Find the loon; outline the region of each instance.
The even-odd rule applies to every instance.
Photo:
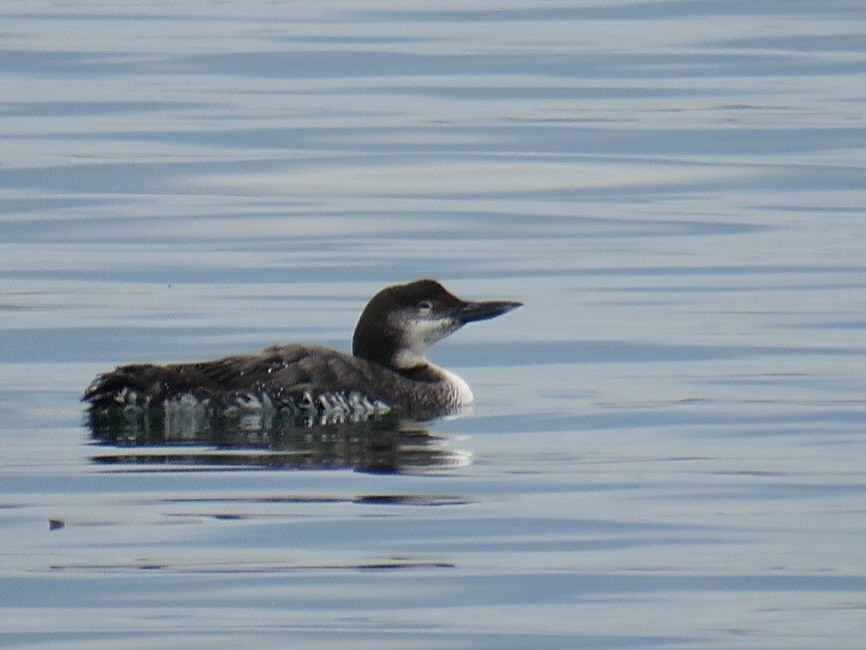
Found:
[[[319,346],[289,343],[271,346],[257,354],[233,356],[203,362],[162,365],[146,364],[123,365],[96,377],[82,396],[91,414],[112,409],[171,409],[187,405],[218,409],[249,409],[272,408],[315,417],[362,417],[397,410],[417,419],[430,419],[460,411],[474,402],[472,391],[462,378],[430,362],[425,355],[428,348],[468,323],[496,317],[523,305],[513,301],[468,302],[448,292],[438,281],[425,279],[385,288],[373,296],[361,314],[354,331],[352,355]]]

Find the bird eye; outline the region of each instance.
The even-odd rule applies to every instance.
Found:
[[[422,301],[417,304],[417,308],[420,313],[424,314],[429,313],[432,309],[432,304],[428,301]]]

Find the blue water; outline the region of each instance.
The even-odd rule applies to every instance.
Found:
[[[866,7],[853,1],[390,3],[46,3],[23,0],[0,7],[0,643],[5,648],[854,648],[866,637]],[[494,321],[469,326],[432,350],[431,358],[466,378],[479,400],[472,415],[430,424],[430,440],[405,447],[396,473],[359,472],[357,439],[311,435],[316,463],[252,442],[234,447],[99,444],[85,428],[78,397],[95,374],[123,362],[199,360],[297,340],[348,349],[353,323],[368,297],[383,286],[428,275],[468,298],[521,300],[525,307]]]

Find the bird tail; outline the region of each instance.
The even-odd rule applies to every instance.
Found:
[[[118,367],[95,378],[82,395],[82,401],[88,402],[90,410],[99,409],[134,407],[144,408],[157,405],[165,401],[167,397],[182,392],[189,387],[183,372],[176,366],[162,366],[150,364],[132,364]]]

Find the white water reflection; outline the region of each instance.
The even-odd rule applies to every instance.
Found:
[[[432,194],[463,197],[536,192],[563,192],[602,188],[607,189],[673,185],[686,186],[692,184],[705,186],[711,180],[715,182],[731,181],[737,176],[744,177],[755,170],[744,169],[733,171],[728,167],[689,167],[654,161],[635,164],[598,161],[577,162],[536,159],[532,161],[475,161],[453,160],[429,163],[421,169],[414,169],[398,162],[379,164],[368,162],[361,168],[330,163],[320,169],[309,169],[270,174],[248,174],[241,177],[227,175],[191,180],[192,187],[231,189],[254,195],[355,196],[380,195],[383,187],[391,186],[391,196],[424,196]]]

